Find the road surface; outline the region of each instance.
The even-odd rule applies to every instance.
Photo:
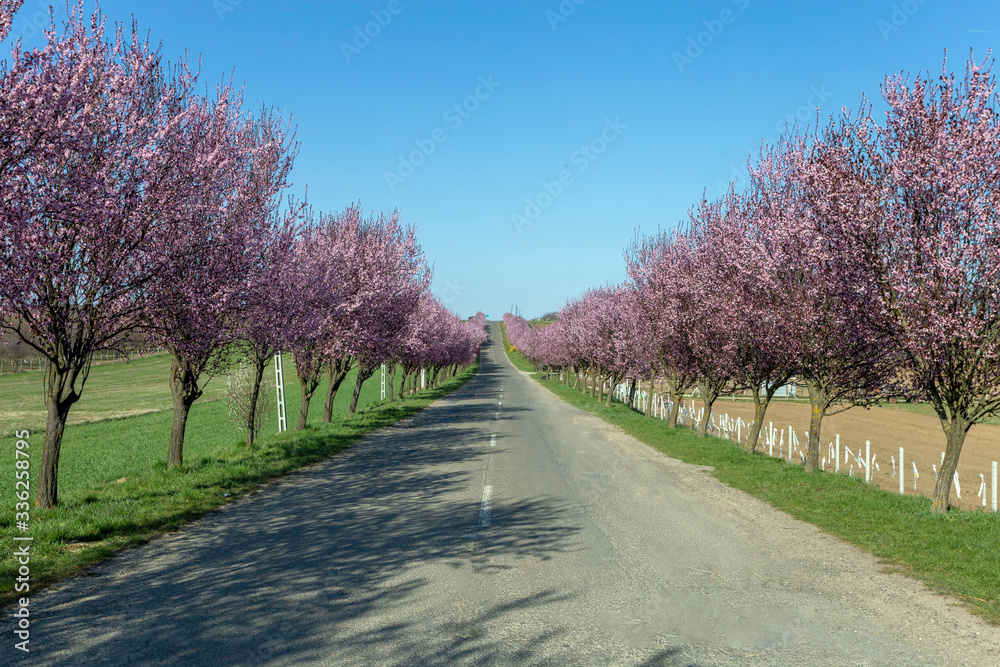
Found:
[[[883,572],[873,558],[712,479],[705,469],[668,459],[602,422],[560,401],[508,363],[494,323],[478,377],[409,420],[364,439],[354,448],[293,475],[178,532],[109,560],[91,573],[33,597],[30,665],[37,665],[976,665],[1000,664],[1000,633],[911,579]],[[15,664],[10,620],[3,622],[3,664]]]

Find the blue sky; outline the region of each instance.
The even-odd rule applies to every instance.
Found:
[[[938,73],[947,48],[951,66],[961,69],[971,47],[981,60],[1000,35],[1000,6],[995,1],[817,2],[718,0],[703,2],[612,2],[608,0],[511,0],[496,3],[394,0],[325,2],[244,0],[185,0],[133,2],[105,0],[100,5],[110,21],[128,21],[132,15],[172,60],[185,51],[202,59],[202,82],[212,85],[231,72],[243,82],[250,105],[269,104],[294,117],[302,147],[293,175],[297,195],[308,185],[309,199],[320,210],[338,210],[357,200],[367,210],[398,209],[413,226],[436,273],[432,291],[463,317],[480,309],[497,319],[515,303],[529,317],[553,310],[588,287],[625,279],[622,251],[636,234],[675,226],[706,189],[712,196],[743,168],[748,154],[778,135],[787,118],[825,116],[868,95],[879,109],[879,86],[886,75],[903,71]],[[11,30],[29,47],[41,42],[36,27],[49,3],[27,0]]]

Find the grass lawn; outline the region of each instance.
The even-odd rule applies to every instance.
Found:
[[[861,479],[819,472],[807,474],[802,467],[760,454],[749,455],[729,441],[711,437],[702,439],[685,426],[670,430],[663,421],[649,419],[617,402],[609,408],[575,390],[568,389],[556,380],[536,379],[563,400],[592,413],[669,456],[690,463],[715,467],[714,476],[724,483],[744,491],[797,518],[804,520],[869,552],[885,562],[887,567],[924,581],[934,589],[962,599],[972,611],[993,624],[1000,624],[1000,515],[985,512],[953,510],[946,516],[931,516],[931,499],[914,496],[901,496],[865,484]]]
[[[45,511],[34,508],[34,489],[44,432],[30,428],[31,527],[26,534],[14,529],[14,491],[0,504],[0,539],[6,548],[14,535],[31,535],[31,588],[63,578],[114,553],[176,528],[212,509],[236,499],[269,480],[348,447],[364,435],[413,414],[471,378],[478,369],[478,363],[436,390],[422,391],[416,396],[381,404],[378,373],[365,383],[355,417],[345,416],[356,376],[353,372],[345,380],[336,399],[333,423],[321,424],[326,384],[320,386],[310,405],[310,426],[305,432],[276,435],[276,418],[272,415],[253,451],[243,445],[244,434],[231,423],[224,401],[199,399],[191,410],[186,432],[183,467],[167,472],[165,463],[171,420],[169,388],[159,394],[158,383],[166,387],[165,358],[155,357],[137,362],[96,367],[80,404],[93,392],[92,411],[116,412],[119,402],[132,403],[128,391],[114,399],[97,395],[99,389],[116,392],[113,371],[122,371],[123,381],[133,385],[137,403],[156,411],[134,416],[71,425],[66,429],[59,464],[59,508]],[[13,430],[26,427],[5,417],[0,473],[5,488],[13,488],[15,462]],[[290,358],[284,362],[288,424],[293,428],[300,408],[299,387]],[[12,600],[16,562],[5,558],[0,564],[0,605]],[[3,377],[0,398],[21,401],[13,392],[30,374]],[[41,401],[41,375],[36,373],[36,398]],[[96,374],[105,368],[112,372],[105,378]],[[212,381],[225,390],[224,377]]]

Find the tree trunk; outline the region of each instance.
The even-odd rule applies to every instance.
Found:
[[[387,382],[388,400],[392,402],[395,398],[394,384],[394,380],[397,370],[397,366],[394,362],[391,366],[391,370],[387,374]]]
[[[711,416],[715,402],[721,392],[720,388],[711,384],[708,382],[699,380],[698,384],[699,392],[704,403],[704,410],[698,428],[698,435],[706,438],[708,426],[711,420]]]
[[[198,375],[187,368],[182,368],[180,361],[175,355],[171,368],[171,387],[174,409],[168,449],[167,468],[171,469],[183,464],[183,447],[187,420],[191,406],[195,400],[201,396],[202,392],[197,385]]]
[[[676,428],[680,407],[680,401],[682,397],[683,388],[678,387],[678,380],[667,375],[666,380],[668,395],[668,401],[670,405],[668,412],[668,427],[672,428]]]
[[[253,447],[257,435],[256,424],[257,409],[260,393],[260,389],[267,363],[266,356],[263,361],[259,358],[254,360],[255,371],[254,382],[252,390],[252,394],[246,426],[247,434],[247,445],[248,449]]]
[[[944,460],[941,464],[941,469],[935,484],[931,514],[947,514],[950,503],[950,491],[964,442],[972,423],[959,415],[955,415],[953,411],[951,421],[941,420],[947,441]]]
[[[644,416],[649,419],[652,415],[653,397],[653,392],[655,380],[655,370],[650,370],[650,382],[648,394],[648,399],[644,407]]]
[[[301,395],[300,410],[296,430],[301,431],[305,429],[307,424],[310,401],[319,385],[319,378],[300,378]]]
[[[349,357],[345,359],[337,359],[330,364],[328,371],[328,384],[326,398],[324,408],[324,422],[328,423],[332,422],[333,407],[336,395],[341,385],[349,371],[352,365],[352,361]]]
[[[748,453],[755,452],[759,441],[759,437],[762,427],[765,414],[776,388],[768,384],[765,388],[765,393],[763,397],[760,395],[760,391],[755,388],[753,392],[754,408],[754,419],[749,429],[747,443],[744,450]]]
[[[634,409],[636,392],[637,388],[637,378],[632,378],[631,381],[628,396],[627,403],[629,407]]]
[[[375,368],[368,368],[360,362],[358,364],[358,372],[354,389],[349,407],[348,414],[353,416],[356,412],[357,405],[363,384],[374,372]]]
[[[572,388],[574,390],[578,389],[580,385],[580,374],[578,370],[574,369],[574,380]]]
[[[820,440],[822,421],[831,403],[828,393],[819,383],[813,380],[807,379],[806,384],[810,395],[811,409],[810,429],[805,462],[805,472],[815,472],[819,467]]]
[[[79,394],[73,390],[74,382],[78,373],[67,369],[59,369],[57,365],[50,363],[47,369],[47,417],[46,428],[38,474],[38,487],[36,491],[36,506],[42,509],[51,509],[57,507],[58,495],[58,465],[65,426],[70,408],[79,398]]]

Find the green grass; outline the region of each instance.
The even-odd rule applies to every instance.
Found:
[[[503,345],[508,357],[517,369],[533,373],[537,372],[535,365],[524,355],[519,351],[511,347],[507,335],[505,324],[501,322],[500,325],[502,336]]]
[[[478,363],[440,387],[389,403],[381,403],[378,374],[364,384],[356,416],[345,416],[355,378],[354,372],[346,379],[336,399],[333,423],[321,424],[325,381],[310,404],[310,427],[302,433],[291,431],[277,436],[274,416],[253,450],[246,450],[242,433],[230,422],[224,401],[197,401],[192,409],[186,431],[183,467],[168,472],[165,465],[171,416],[169,408],[137,416],[73,425],[66,428],[59,469],[59,507],[53,511],[34,508],[34,492],[43,434],[33,429],[29,438],[31,457],[31,565],[33,588],[68,576],[110,555],[177,528],[219,506],[239,498],[263,483],[350,446],[364,435],[413,414],[467,381],[478,370]],[[300,405],[298,385],[291,360],[284,363],[288,422],[293,429]],[[4,545],[12,545],[11,536],[24,534],[14,528],[14,490],[0,503],[0,539]],[[0,461],[0,476],[6,489],[13,489],[15,437],[5,433]],[[16,563],[6,557],[0,565],[0,605],[16,597],[13,591]],[[136,367],[148,362],[147,370],[158,371],[159,359],[137,362]],[[5,424],[6,429],[22,428],[20,424]],[[215,380],[225,387],[223,377]]]
[[[168,382],[171,356],[164,354],[145,358],[137,361],[100,364],[93,365],[79,401],[71,408],[68,423],[73,424],[115,417],[127,416],[165,409],[171,407],[171,395]],[[46,414],[43,399],[43,373],[39,371],[0,376],[0,433],[8,433],[15,428],[29,428],[33,431],[45,428]],[[207,382],[204,395],[198,402],[208,402],[224,398],[226,390],[226,377],[215,377]]]
[[[618,426],[635,437],[667,455],[686,462],[713,467],[716,478],[874,554],[889,568],[920,579],[936,590],[962,599],[972,611],[994,625],[1000,622],[1000,515],[978,511],[952,510],[947,516],[930,515],[931,499],[893,494],[865,484],[857,478],[820,472],[808,474],[799,466],[759,454],[749,455],[729,441],[710,437],[702,439],[688,428],[669,429],[659,420],[649,419],[617,402],[609,408],[578,392],[565,387],[555,380],[536,379],[560,398]]]

